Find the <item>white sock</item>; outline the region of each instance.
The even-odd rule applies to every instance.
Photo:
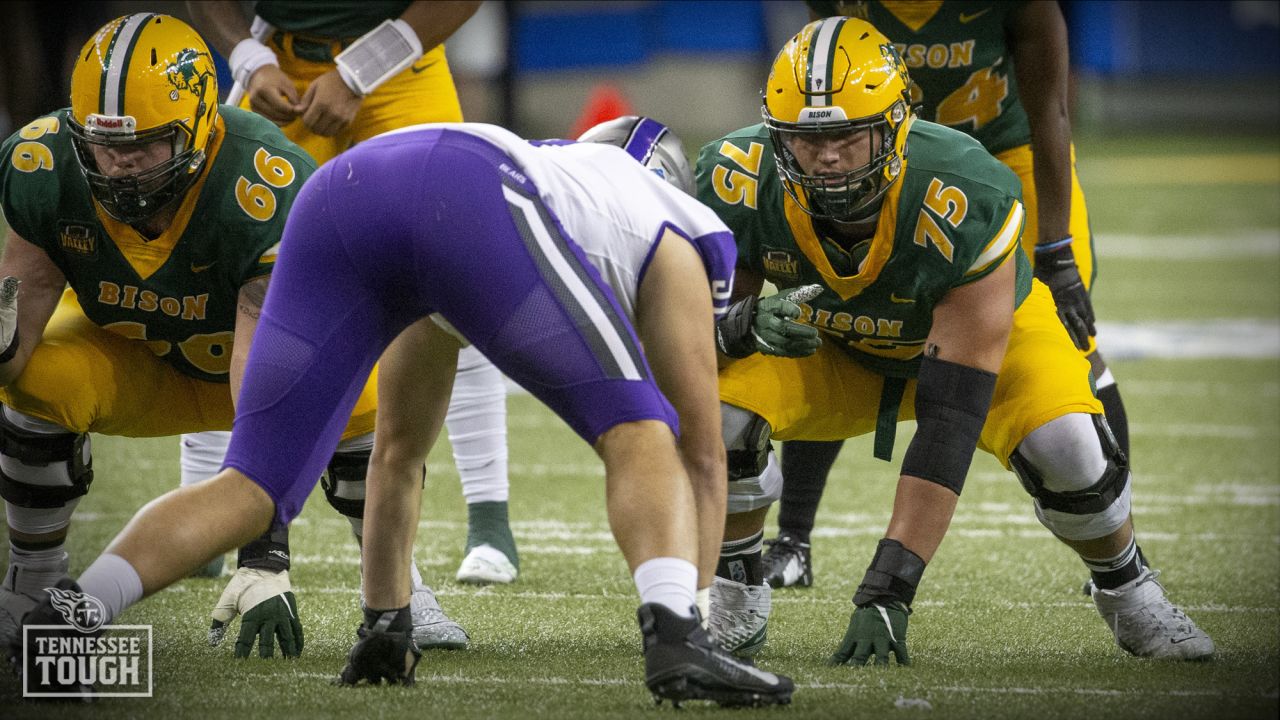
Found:
[[[84,572],[77,581],[84,593],[98,598],[106,608],[106,617],[103,622],[109,622],[130,606],[142,598],[143,588],[141,580],[136,570],[125,558],[114,554],[104,553],[95,560]]]
[[[644,562],[635,570],[634,578],[642,603],[655,603],[663,606],[682,618],[693,618],[698,571],[695,565],[687,560],[671,557],[658,557]]]

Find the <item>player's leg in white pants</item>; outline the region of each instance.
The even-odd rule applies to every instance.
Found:
[[[473,347],[466,347],[459,355],[457,373],[445,421],[468,510],[468,531],[465,556],[455,576],[458,581],[479,584],[513,582],[518,575],[519,559],[508,518],[509,479],[506,427],[506,387],[502,375],[492,363]]]
[[[180,482],[182,486],[189,486],[213,477],[219,470],[226,453],[231,433],[227,431],[206,431],[204,432],[183,434],[180,438],[180,463],[181,475]],[[217,577],[222,574],[224,565],[224,556],[218,556],[196,573],[196,577]]]
[[[8,561],[0,582],[0,642],[6,645],[20,636],[22,616],[44,597],[44,590],[68,575],[69,557],[65,549],[65,541],[74,509],[92,481],[91,442],[88,434],[76,434],[52,423],[24,414],[6,406],[0,406],[0,495],[5,501],[9,542]]]

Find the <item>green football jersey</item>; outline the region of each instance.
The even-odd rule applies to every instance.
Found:
[[[933,308],[950,289],[983,278],[1013,254],[1017,267],[1016,301],[1020,304],[1030,291],[1031,273],[1027,259],[1019,249],[1023,215],[1018,177],[968,136],[937,124],[917,119],[909,128],[906,168],[886,194],[874,237],[849,252],[817,233],[813,221],[782,188],[768,131],[762,124],[745,128],[702,147],[697,166],[697,196],[714,210],[734,233],[739,252],[738,265],[752,270],[782,289],[816,283],[826,288],[822,294],[802,305],[802,320],[816,327],[871,370],[891,377],[914,377],[932,324]]]
[[[410,4],[410,0],[370,0],[359,2],[335,0],[260,0],[254,3],[254,12],[281,31],[306,34],[329,38],[356,38],[368,32],[385,20],[398,18]]]
[[[38,119],[8,138],[0,148],[0,205],[12,230],[43,250],[63,273],[88,318],[100,326],[127,337],[146,341],[156,354],[187,375],[210,381],[227,382],[239,291],[244,282],[270,273],[291,203],[317,165],[302,149],[285,138],[275,125],[261,116],[224,105],[203,175],[188,192],[171,227],[157,238],[148,239],[99,211],[82,174],[67,126],[68,108]]]
[[[977,138],[992,155],[1030,142],[1030,123],[1019,99],[1012,49],[1006,41],[1010,22],[1022,3],[985,1],[907,2],[840,2],[807,0],[811,10],[822,15],[849,15],[867,20],[893,42],[906,62],[912,82],[912,103],[920,103],[920,117],[961,130]]]

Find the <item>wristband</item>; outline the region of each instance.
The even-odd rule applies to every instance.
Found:
[[[749,295],[729,307],[725,313],[716,320],[715,337],[717,348],[726,357],[737,359],[745,358],[758,351],[753,326],[755,320],[759,297],[754,295]]]
[[[926,564],[923,559],[897,541],[886,538],[880,541],[872,561],[853,599],[853,603],[859,607],[888,598],[892,601],[900,601],[909,608],[913,601]]]
[[[404,20],[386,20],[371,31],[360,37],[334,58],[340,76],[353,93],[361,97],[367,96],[386,81],[414,63],[425,51],[414,29]]]
[[[1056,251],[1064,247],[1070,246],[1074,240],[1073,235],[1068,235],[1056,241],[1045,243],[1036,243],[1034,250],[1037,255]]]
[[[19,346],[20,337],[18,328],[15,324],[13,334],[8,345],[0,353],[0,363],[4,363],[9,361],[15,356]]]
[[[237,566],[240,568],[260,569],[278,572],[290,570],[290,555],[288,533],[288,525],[272,528],[262,535],[239,549]]]
[[[251,37],[241,41],[236,45],[228,59],[234,81],[244,88],[248,87],[249,80],[258,69],[266,65],[278,66],[278,58],[273,50],[255,38]]]

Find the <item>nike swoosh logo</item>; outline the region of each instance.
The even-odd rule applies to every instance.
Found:
[[[410,68],[413,74],[417,74],[422,72],[434,65],[439,61],[434,60],[421,66],[415,65]]]
[[[902,298],[893,293],[890,294],[890,299],[892,303],[907,304],[913,303],[916,301],[911,298]]]
[[[1194,639],[1195,637],[1194,635],[1190,635],[1185,637],[1173,639],[1169,639],[1171,644],[1179,644],[1186,641]]]
[[[987,13],[994,8],[989,8],[970,14],[961,13],[959,17],[959,22],[963,24],[968,23]]]
[[[216,263],[216,261],[210,263],[202,265],[198,265],[194,263],[191,264],[191,272],[195,273],[199,273],[203,272]]]

